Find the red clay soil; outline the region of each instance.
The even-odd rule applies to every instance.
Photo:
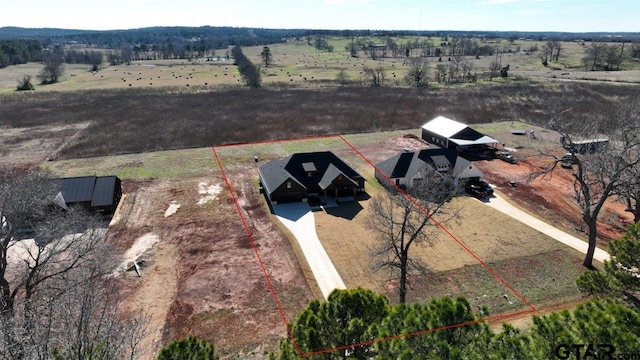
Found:
[[[553,225],[566,231],[579,238],[587,240],[586,227],[581,216],[581,211],[575,200],[574,179],[570,169],[564,169],[558,166],[552,173],[532,179],[532,173],[540,170],[550,162],[549,158],[531,157],[519,160],[518,164],[510,164],[500,160],[484,161],[476,162],[477,166],[482,170],[485,176],[485,180],[495,186],[512,201],[521,207],[537,215]],[[625,211],[625,204],[611,200],[606,202],[599,216],[598,229],[598,245],[605,249],[609,241],[620,237],[625,231],[625,222],[632,220],[632,216]],[[509,181],[515,181],[515,186],[510,186]]]
[[[140,305],[152,315],[150,331],[155,337],[148,346],[152,349],[146,358],[151,359],[162,345],[188,335],[194,335],[214,343],[220,354],[244,354],[249,358],[264,358],[267,351],[276,350],[279,339],[286,336],[286,327],[245,230],[239,218],[234,204],[220,177],[160,181],[156,180],[139,183],[124,182],[125,196],[120,206],[121,220],[111,228],[109,237],[122,252],[133,244],[136,238],[146,233],[154,233],[161,241],[142,259],[142,279],[129,272],[122,277],[124,304]],[[259,201],[257,189],[243,187],[244,179],[238,179],[234,186],[257,247],[286,317],[290,322],[307,304],[313,294],[288,240],[273,224]],[[222,186],[216,199],[203,205],[196,204],[200,197],[198,187],[201,182]],[[165,211],[172,201],[182,205],[175,214],[165,217]]]

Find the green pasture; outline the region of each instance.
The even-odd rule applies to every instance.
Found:
[[[187,90],[217,86],[242,86],[243,82],[232,61],[191,60],[145,60],[112,66],[105,63],[100,71],[92,73],[89,65],[64,65],[64,74],[59,83],[50,85],[39,85],[37,77],[42,68],[42,64],[34,63],[8,67],[0,70],[0,92],[13,92],[19,80],[26,75],[30,75],[37,91],[69,91],[91,89],[171,87]],[[365,67],[385,69],[385,86],[408,86],[404,80],[408,67],[404,63],[404,58],[385,58],[381,60],[372,60],[365,51],[360,51],[357,58],[351,57],[344,47],[351,42],[351,38],[341,37],[328,37],[326,42],[335,48],[333,52],[319,51],[305,39],[292,40],[282,43],[269,45],[274,63],[267,67],[261,66],[263,86],[283,86],[312,87],[334,82],[338,73],[343,69],[349,81],[366,84],[368,79],[362,74]],[[562,42],[563,50],[559,62],[550,62],[548,67],[542,66],[539,54],[545,42],[538,40],[517,40],[513,42],[504,39],[481,42],[480,46],[508,47],[513,51],[492,56],[466,58],[473,66],[472,73],[481,74],[488,71],[491,63],[498,60],[502,65],[510,65],[511,73],[517,76],[519,71],[525,74],[537,73],[543,75],[554,71],[583,71],[581,63],[586,47],[577,42]],[[255,65],[260,64],[263,46],[243,47],[244,52]],[[430,81],[434,86],[433,75],[438,64],[448,65],[449,57],[443,55],[441,61],[434,57],[428,59],[431,68]],[[395,37],[396,44],[415,42],[415,37]],[[363,38],[376,44],[384,44],[387,39],[382,37]],[[638,64],[627,61],[623,66],[624,71],[638,69]],[[427,39],[437,46],[445,39],[434,37]],[[228,49],[218,49],[215,56],[224,56]],[[535,52],[529,51],[534,45],[539,49]],[[586,71],[584,77],[592,74]]]
[[[52,161],[45,162],[41,166],[52,171],[55,176],[66,177],[92,175],[116,175],[123,179],[143,180],[148,179],[170,179],[191,176],[207,175],[217,173],[218,166],[212,148],[201,148],[159,151],[136,154],[130,154]],[[254,156],[258,156],[259,164],[275,159],[288,156],[293,153],[323,151],[341,152],[348,155],[349,160],[352,165],[360,170],[369,170],[370,166],[356,154],[352,150],[339,136],[315,138],[250,144],[244,144],[216,147],[215,150],[223,167],[227,170],[232,171],[239,167],[254,163]],[[419,129],[345,135],[347,141],[357,148],[373,141],[378,141],[403,135],[409,133],[419,135]],[[373,174],[363,173],[365,177],[371,176],[371,181]]]
[[[65,177],[93,175],[101,176],[108,175],[115,175],[123,179],[141,180],[158,178],[169,179],[191,176],[209,175],[217,172],[217,166],[211,148],[198,148],[196,149],[170,150],[145,153],[65,160],[45,162],[41,165],[45,168],[50,169],[56,176]]]

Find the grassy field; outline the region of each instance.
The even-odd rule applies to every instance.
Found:
[[[47,162],[43,163],[43,167],[49,169],[56,175],[69,177],[74,176],[95,175],[99,176],[114,175],[126,180],[167,179],[175,179],[184,177],[212,175],[216,165],[210,148],[198,148],[179,150],[150,152],[146,153],[98,157],[86,159],[73,159]]]
[[[572,83],[545,85],[527,82],[505,84],[447,89],[421,88],[379,88],[361,87],[312,89],[254,90],[240,88],[205,92],[174,92],[170,88],[118,90],[95,90],[80,92],[35,92],[24,94],[0,95],[0,127],[7,129],[23,129],[23,136],[17,137],[3,131],[0,135],[10,137],[1,143],[0,153],[10,157],[22,151],[32,142],[42,138],[34,129],[76,125],[81,129],[69,137],[59,132],[60,146],[50,153],[56,160],[164,150],[205,147],[217,145],[334,134],[373,133],[390,130],[415,129],[436,116],[442,115],[472,124],[514,120],[534,124],[544,124],[556,108],[572,107],[568,118],[608,118],[620,101],[634,94],[627,86],[578,84]]]
[[[90,71],[90,65],[65,65],[65,71],[59,83],[45,86],[37,85],[37,76],[43,66],[33,63],[0,69],[0,94],[13,92],[19,80],[26,75],[30,75],[38,91],[73,91],[93,89],[114,89],[171,87],[181,91],[210,89],[214,87],[242,86],[242,81],[232,61],[219,57],[215,62],[203,59],[183,60],[155,60],[133,61],[129,64],[111,66],[104,63],[102,70],[95,73]],[[273,57],[273,65],[262,67],[263,85],[270,87],[300,87],[313,88],[338,85],[335,77],[342,70],[352,84],[366,85],[369,81],[363,73],[364,67],[385,69],[384,86],[409,86],[408,82],[404,80],[408,67],[403,57],[387,57],[381,60],[373,60],[362,50],[355,59],[344,48],[351,40],[347,38],[327,38],[327,43],[335,48],[333,52],[319,51],[305,40],[293,40],[269,46]],[[491,62],[498,61],[503,65],[510,65],[511,76],[544,80],[595,80],[631,83],[640,83],[640,62],[630,60],[623,65],[623,71],[611,72],[585,72],[581,62],[586,48],[577,42],[562,42],[563,54],[557,63],[551,62],[547,68],[542,65],[538,55],[540,51],[529,51],[536,46],[540,50],[545,42],[532,40],[517,40],[513,42],[504,40],[480,43],[481,45],[502,48],[509,50],[496,56],[464,57],[473,67],[471,72],[478,75],[481,82],[486,81],[481,74],[488,72]],[[242,48],[244,52],[254,64],[261,64],[262,46]],[[444,55],[441,62],[437,57],[430,57],[431,83],[436,86],[434,78],[436,64],[448,64],[450,58]],[[414,42],[416,38],[393,38],[398,43]],[[435,37],[430,39],[435,44],[440,44],[444,39]],[[367,40],[380,43],[383,39],[373,37]],[[218,49],[216,53],[222,56],[227,49]],[[416,49],[411,56],[418,56]],[[502,79],[493,79],[495,83]]]
[[[409,294],[410,301],[420,301],[435,296],[463,295],[480,305],[487,305],[492,313],[506,313],[527,308],[525,304],[478,262],[478,257],[535,306],[579,299],[580,295],[574,283],[576,278],[583,270],[580,265],[581,255],[567,248],[560,243],[505,215],[489,208],[473,198],[461,196],[447,206],[460,212],[460,220],[444,224],[455,239],[436,227],[431,227],[430,244],[417,244],[412,249],[412,255],[422,261],[431,270],[425,277],[415,273],[411,278],[411,288]],[[377,243],[376,234],[368,227],[369,199],[385,191],[375,180],[372,167],[337,138],[220,147],[216,150],[235,187],[245,187],[238,183],[237,174],[256,174],[253,156],[259,153],[261,162],[277,157],[290,155],[289,151],[320,151],[330,149],[357,169],[366,179],[367,195],[356,202],[342,203],[340,207],[314,213],[319,238],[348,288],[362,287],[386,294],[395,299],[394,285],[397,275],[384,271],[373,272],[369,255]],[[382,151],[387,139],[404,136],[406,131],[387,132],[349,135],[346,139],[357,148],[369,146]],[[465,245],[472,253],[468,253],[457,241]],[[509,127],[503,124],[496,127]]]

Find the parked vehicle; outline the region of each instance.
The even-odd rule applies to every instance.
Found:
[[[472,180],[466,183],[465,189],[468,193],[477,198],[482,199],[487,197],[493,195],[494,190],[489,184],[484,181],[480,180]]]
[[[506,151],[498,151],[500,152],[496,152],[495,155],[496,158],[512,164],[516,164],[518,162],[517,161],[516,157],[511,154],[510,152]]]
[[[560,159],[560,164],[562,168],[565,168],[570,169],[578,160],[574,154],[570,153],[565,153]]]

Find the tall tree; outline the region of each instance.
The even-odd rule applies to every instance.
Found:
[[[428,82],[428,76],[429,64],[426,58],[418,58],[411,58],[407,59],[409,64],[409,68],[405,76],[406,81],[416,87],[422,87],[427,86]]]
[[[157,358],[159,360],[181,360],[185,359],[198,360],[218,360],[219,358],[216,354],[214,345],[204,340],[199,339],[194,336],[188,336],[186,338],[174,341],[162,348]]]
[[[262,60],[262,63],[267,67],[272,64],[273,64],[273,57],[269,47],[268,46],[264,46],[262,51],[260,55]]]
[[[606,201],[618,193],[619,189],[625,187],[626,173],[640,164],[640,97],[636,96],[631,97],[607,120],[594,118],[588,119],[565,118],[566,113],[570,112],[572,108],[567,108],[561,111],[555,110],[551,117],[549,127],[557,131],[560,135],[575,164],[571,174],[574,181],[575,199],[580,207],[582,214],[582,218],[588,229],[588,249],[583,263],[585,267],[592,268],[593,257],[596,249],[598,233],[598,216]],[[607,148],[593,147],[586,148],[577,142],[581,139],[594,139],[606,134],[609,138]],[[544,169],[533,175],[537,176],[551,173],[557,169],[561,159],[553,156],[553,161]],[[596,124],[606,124],[607,128],[599,128]]]
[[[63,56],[62,51],[58,46],[51,51],[43,52],[43,61],[44,67],[38,76],[42,84],[50,84],[57,83],[64,72],[63,63]]]
[[[433,218],[436,214],[444,215],[443,207],[451,198],[457,194],[459,188],[451,173],[440,173],[430,166],[425,166],[414,179],[405,193],[391,189],[385,193],[374,197],[371,201],[370,214],[368,222],[370,227],[378,234],[377,245],[371,252],[373,270],[390,270],[394,273],[399,274],[398,293],[400,303],[406,301],[408,276],[411,271],[426,272],[426,266],[420,261],[410,255],[410,251],[414,245],[428,245],[431,239],[428,228],[430,224],[431,230],[435,224]]]
[[[359,288],[351,290],[334,290],[328,297],[326,303],[315,300],[311,301],[305,310],[300,313],[290,328],[295,341],[295,346],[289,338],[280,342],[281,355],[279,359],[293,359],[302,354],[319,353],[311,359],[339,359],[352,358],[366,360],[372,357],[370,339],[368,329],[373,324],[379,323],[388,313],[388,299],[384,296],[378,295],[369,290]]]
[[[619,189],[618,194],[619,198],[626,203],[627,206],[626,211],[632,213],[634,217],[633,222],[636,223],[640,222],[640,164],[636,164],[636,166],[630,167],[624,175],[624,178],[622,182],[623,186]]]
[[[587,295],[610,296],[621,298],[640,308],[640,301],[638,300],[637,293],[640,289],[640,270],[638,270],[638,264],[640,264],[640,222],[628,227],[627,233],[623,237],[610,242],[608,247],[611,259],[604,263],[604,271],[589,271],[582,274],[577,281],[578,289]]]
[[[385,79],[385,70],[383,66],[380,66],[376,68],[371,68],[367,66],[364,66],[363,71],[364,75],[369,79],[369,82],[372,87],[382,87]]]
[[[640,313],[629,308],[623,304],[614,300],[593,300],[579,305],[572,311],[565,310],[542,316],[534,316],[530,334],[532,344],[530,356],[535,359],[573,358],[580,359],[595,358],[612,358],[612,349],[607,346],[611,345],[619,352],[634,354],[640,350]],[[591,349],[587,348],[590,343],[593,347]],[[606,345],[600,348],[596,345]],[[585,356],[587,352],[591,357]]]

